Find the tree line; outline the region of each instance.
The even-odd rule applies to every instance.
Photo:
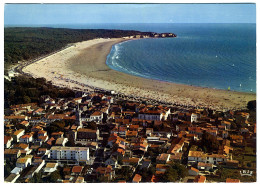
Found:
[[[60,49],[66,46],[67,44],[89,40],[96,38],[117,38],[141,34],[145,34],[148,35],[152,33],[148,32],[144,32],[129,30],[131,31],[123,30],[117,30],[95,29],[77,29],[55,28],[47,28],[17,27],[8,27],[4,29],[4,56],[5,68],[11,64],[19,61],[32,59],[42,55],[48,54],[52,52]]]

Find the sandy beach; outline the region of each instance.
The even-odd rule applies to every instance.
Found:
[[[34,77],[44,77],[48,81],[52,81],[53,84],[60,86],[65,86],[71,88],[76,87],[82,89],[86,88],[84,85],[115,91],[127,95],[149,98],[162,101],[183,105],[201,106],[219,110],[237,108],[235,109],[246,108],[246,107],[248,101],[256,99],[256,94],[206,88],[172,83],[138,77],[127,74],[110,69],[105,63],[108,55],[111,49],[112,45],[125,41],[126,39],[119,38],[115,39],[103,39],[101,38],[77,43],[63,50],[31,64],[22,69],[23,71],[30,74]]]

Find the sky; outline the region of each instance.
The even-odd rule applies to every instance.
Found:
[[[53,24],[74,24],[97,23],[256,23],[256,8],[255,4],[5,4],[4,9],[4,25],[30,25]]]

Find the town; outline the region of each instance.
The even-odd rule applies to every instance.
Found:
[[[10,106],[10,115],[4,115],[4,136],[5,182],[11,183],[18,182],[30,182],[34,183],[45,182],[72,183],[101,182],[132,183],[147,182],[192,182],[196,183],[215,182],[251,182],[256,181],[256,117],[251,110],[219,111],[203,108],[155,103],[121,98],[114,92],[109,93],[100,91],[85,92],[81,91],[75,91],[75,97],[65,98],[52,98],[48,95],[41,95],[39,103],[16,104]]]

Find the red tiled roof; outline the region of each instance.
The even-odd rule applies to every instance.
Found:
[[[73,166],[72,171],[72,173],[81,173],[81,172],[83,168],[82,166]]]
[[[24,129],[20,129],[14,132],[15,137],[16,136],[21,133],[25,131]]]
[[[4,136],[4,144],[7,144],[8,141],[12,139],[12,137],[10,136]]]
[[[191,171],[192,170],[198,173],[199,171],[199,170],[193,167],[191,167]]]
[[[240,180],[239,179],[235,179],[227,178],[226,181],[226,183],[240,183]]]
[[[199,175],[195,177],[194,182],[200,183],[204,183],[206,181],[206,177],[204,176]]]
[[[25,149],[29,147],[29,145],[28,144],[20,143],[21,144],[17,144],[13,147],[18,148]]]
[[[159,182],[159,178],[157,176],[153,175],[151,179],[151,182]]]
[[[20,137],[20,138],[24,139],[28,139],[32,137],[32,135],[29,135],[27,134]]]
[[[79,130],[78,128],[78,132],[87,132],[96,133],[98,131],[96,130],[88,129],[84,128],[80,128]]]
[[[133,182],[139,183],[141,181],[142,177],[141,175],[137,174],[136,173],[133,179]]]
[[[101,112],[99,111],[95,111],[95,112],[90,115],[93,116],[100,116],[101,114]]]
[[[5,149],[4,152],[4,154],[12,154],[13,156],[13,154],[17,155],[20,151],[19,149]]]

